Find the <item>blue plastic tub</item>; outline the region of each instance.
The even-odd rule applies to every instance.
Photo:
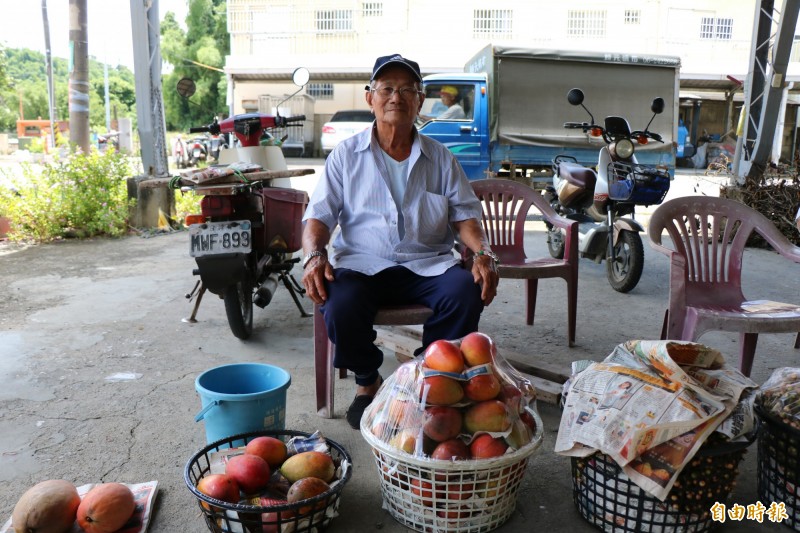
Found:
[[[240,363],[221,366],[203,372],[195,381],[195,387],[201,399],[202,408],[195,418],[196,422],[204,420],[207,444],[238,434],[263,430],[283,430],[285,426],[286,393],[291,381],[289,373],[279,367],[256,363]]]

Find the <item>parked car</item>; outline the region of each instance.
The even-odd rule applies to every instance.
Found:
[[[329,122],[324,124],[321,131],[321,144],[323,155],[327,157],[336,145],[341,141],[368,128],[372,124],[374,117],[369,110],[343,110],[335,113]]]

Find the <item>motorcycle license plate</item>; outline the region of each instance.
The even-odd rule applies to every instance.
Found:
[[[195,158],[199,158],[200,157],[202,153],[200,149],[194,149],[193,151],[193,155]]]
[[[190,243],[190,257],[196,257],[228,253],[251,253],[251,221],[244,220],[242,221],[210,222],[199,224],[189,225]]]

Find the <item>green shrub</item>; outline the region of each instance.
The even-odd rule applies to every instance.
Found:
[[[183,226],[186,215],[193,214],[200,214],[200,202],[202,198],[202,195],[198,195],[192,192],[184,192],[177,190],[175,192],[175,204],[176,220]]]
[[[131,174],[131,167],[127,157],[113,150],[108,150],[102,154],[94,150],[89,154],[73,153],[62,159],[39,167],[34,165],[23,165],[22,177],[5,179],[10,186],[0,187],[0,211],[11,220],[12,231],[9,237],[13,240],[30,240],[42,242],[64,237],[118,236],[125,234],[130,210],[135,204],[135,200],[129,200],[127,194],[127,179]]]

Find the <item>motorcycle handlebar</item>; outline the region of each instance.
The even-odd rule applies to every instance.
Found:
[[[591,127],[591,125],[587,123],[567,122],[565,123],[564,124],[564,128],[573,129],[586,129],[590,127]]]
[[[296,122],[300,122],[305,121],[306,118],[305,115],[295,115],[297,116],[286,117],[285,119],[286,123]]]
[[[654,140],[658,142],[664,142],[662,136],[659,134],[648,131],[635,131],[631,133],[631,137],[635,138],[639,136],[645,136]]]
[[[196,133],[207,132],[211,131],[209,126],[200,126],[198,127],[190,127],[189,129],[189,133]]]

